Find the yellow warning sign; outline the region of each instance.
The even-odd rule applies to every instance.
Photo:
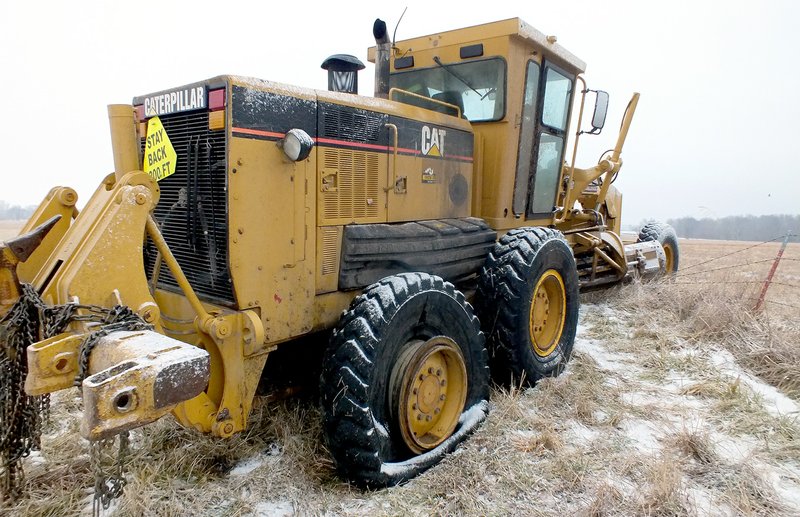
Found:
[[[157,181],[159,181],[171,175],[176,171],[177,159],[177,154],[169,139],[166,131],[158,117],[152,117],[148,122],[144,159],[144,171]]]

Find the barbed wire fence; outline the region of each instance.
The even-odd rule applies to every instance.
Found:
[[[711,284],[715,285],[726,284],[739,284],[762,285],[762,289],[759,297],[752,297],[753,300],[758,300],[753,310],[760,310],[764,303],[800,310],[800,306],[781,301],[766,299],[766,295],[770,286],[778,286],[796,289],[800,292],[800,285],[788,282],[772,280],[781,262],[800,262],[800,258],[784,257],[783,254],[790,238],[799,236],[790,232],[785,234],[730,252],[694,263],[680,268],[674,278],[676,284],[685,285]],[[698,278],[696,276],[724,270],[740,269],[763,263],[773,263],[769,271],[761,280],[724,280],[716,279],[707,281]],[[779,241],[784,240],[775,257],[774,258],[752,260],[716,267],[702,267],[726,258],[744,253],[759,247]]]

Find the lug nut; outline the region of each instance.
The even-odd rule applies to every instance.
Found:
[[[439,398],[440,401],[444,401],[446,398],[445,394],[441,394]]]
[[[436,371],[436,375],[439,376],[443,375],[442,374],[442,370],[441,369],[437,369]]]

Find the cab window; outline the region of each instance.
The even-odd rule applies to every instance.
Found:
[[[542,123],[552,128],[562,131],[566,131],[567,118],[569,111],[569,102],[571,98],[572,88],[572,80],[552,68],[547,68],[546,73],[546,80],[542,114]]]
[[[453,64],[445,63],[431,68],[394,73],[390,77],[390,88],[398,88],[419,95],[444,102],[458,107],[464,117],[473,122],[501,120],[505,113],[505,93],[506,65],[503,59],[495,58],[485,60]],[[440,105],[429,102],[425,103],[410,96],[401,96],[395,99],[430,109],[439,109]]]

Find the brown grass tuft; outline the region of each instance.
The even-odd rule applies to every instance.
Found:
[[[644,490],[639,503],[637,513],[642,515],[665,516],[688,515],[688,498],[682,482],[682,473],[673,457],[663,456],[658,458],[653,458],[653,462],[645,469],[645,481]]]

